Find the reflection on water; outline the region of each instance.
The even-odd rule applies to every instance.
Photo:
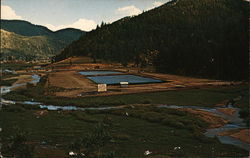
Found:
[[[53,110],[69,110],[67,111],[80,110],[82,111],[87,110],[103,110],[116,109],[120,109],[123,107],[88,107],[84,108],[73,106],[62,106],[46,105],[40,105],[38,106],[42,109]]]
[[[116,84],[120,84],[120,82],[128,82],[130,84],[134,84],[151,83],[162,83],[163,81],[147,77],[143,77],[134,75],[114,75],[112,76],[102,76],[86,77],[89,79],[95,82],[95,83],[102,84],[110,84],[108,85]]]

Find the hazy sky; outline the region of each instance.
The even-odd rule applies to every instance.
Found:
[[[89,31],[97,27],[95,26],[103,21],[106,22],[112,22],[126,16],[136,15],[140,14],[144,10],[148,10],[161,5],[165,3],[170,0],[1,0],[1,19],[20,19],[29,21],[32,23],[46,26],[52,30],[56,30],[68,27],[78,28],[87,31]]]

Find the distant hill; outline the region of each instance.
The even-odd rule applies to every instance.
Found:
[[[53,33],[54,36],[58,38],[62,39],[66,41],[74,41],[76,38],[77,36],[79,39],[79,35],[82,35],[86,33],[84,32],[83,32],[77,29],[70,28],[66,28],[66,29],[59,30]]]
[[[103,59],[109,61],[117,61],[126,66],[128,62],[133,63],[137,66],[153,65],[159,72],[170,73],[192,76],[234,80],[248,80],[248,74],[249,70],[248,63],[249,58],[248,53],[249,43],[248,37],[249,33],[248,22],[248,18],[249,2],[241,0],[174,0],[152,10],[145,12],[138,16],[132,17],[127,17],[111,24],[103,24],[95,30],[88,33],[70,45],[60,54],[56,56],[56,60],[60,60],[72,56],[84,56],[88,55],[95,59]]]
[[[48,28],[43,26],[31,24],[31,23],[27,21],[17,20],[1,20],[1,29],[11,32],[13,32],[20,35],[27,36],[41,36],[53,34],[53,31],[49,30]]]
[[[47,36],[24,36],[16,34],[15,33],[6,31],[1,29],[1,49],[2,57],[7,56],[13,56],[18,59],[25,59],[29,60],[37,58],[51,57],[56,54],[55,53],[55,52],[59,52],[62,47],[61,45],[60,47],[60,42],[58,42]]]
[[[14,56],[15,58],[33,60],[31,59],[51,57],[57,54],[68,45],[73,41],[77,40],[81,36],[86,33],[82,31],[77,29],[70,28],[61,30],[54,32],[43,26],[35,25],[29,22],[20,20],[1,20],[1,57],[4,58],[10,56]]]

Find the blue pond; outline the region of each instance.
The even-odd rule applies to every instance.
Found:
[[[123,72],[113,71],[80,71],[82,72],[78,72],[82,75],[87,75],[85,76],[96,75],[100,75],[115,74],[120,74]]]
[[[142,77],[134,75],[114,75],[112,76],[103,76],[87,77],[87,78],[93,81],[98,84],[110,84],[108,85],[116,84],[120,84],[120,82],[128,82],[130,84],[134,84],[151,83],[159,83],[163,82],[163,81],[151,78]]]

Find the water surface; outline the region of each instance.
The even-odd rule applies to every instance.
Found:
[[[106,84],[110,85],[115,84],[120,84],[120,82],[128,82],[130,84],[135,84],[152,83],[160,83],[164,81],[160,80],[159,80],[147,77],[143,77],[134,75],[115,75],[111,76],[103,76],[87,77],[87,78],[93,81],[98,84]]]

